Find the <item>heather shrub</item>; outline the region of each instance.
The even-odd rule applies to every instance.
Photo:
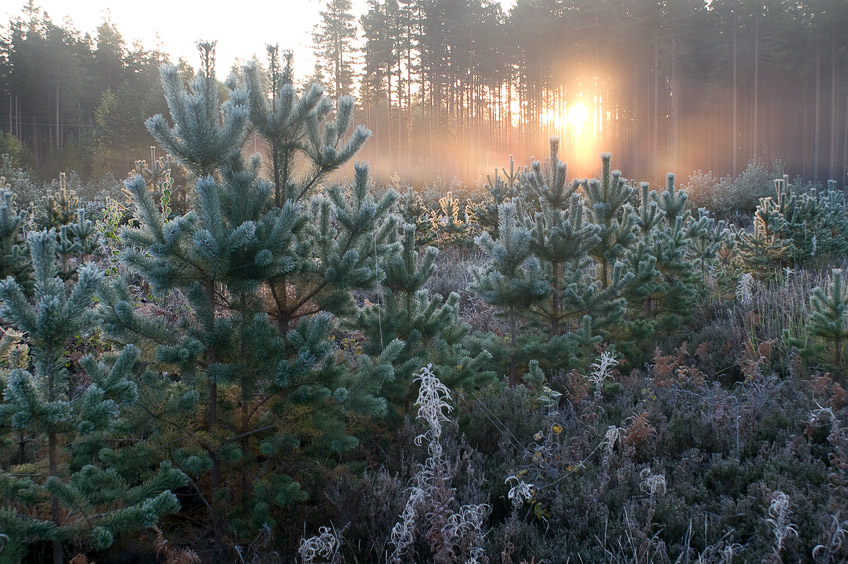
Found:
[[[716,187],[719,181],[710,171],[706,172],[699,170],[692,173],[683,188],[686,192],[688,196],[690,205],[694,208],[705,208],[713,211],[717,214],[718,205]]]
[[[696,171],[690,177],[688,182],[683,188],[689,196],[689,200],[693,208],[705,207],[718,217],[727,218],[737,214],[749,214],[754,210],[760,198],[771,196],[774,190],[772,180],[783,175],[782,166],[777,162],[771,171],[758,158],[749,161],[744,171],[735,177],[724,177],[718,180],[709,172]]]
[[[826,377],[815,382],[762,375],[762,367],[734,388],[725,387],[701,369],[705,352],[681,350],[656,353],[649,371],[630,374],[611,373],[617,392],[592,394],[599,381],[590,374],[555,375],[551,380],[562,394],[552,403],[550,395],[523,385],[477,395],[461,407],[460,423],[471,445],[483,453],[493,511],[489,554],[506,555],[514,561],[546,558],[553,562],[579,559],[596,562],[673,561],[732,553],[747,562],[780,555],[786,561],[809,560],[815,547],[819,556],[835,549],[840,505],[846,502],[846,490],[826,484],[844,484],[845,470],[836,463],[843,457],[845,439],[832,426],[847,414],[841,388]],[[778,491],[788,496],[788,510],[772,507]],[[791,524],[798,524],[797,535],[786,532]],[[775,530],[785,533],[779,548]],[[500,473],[506,482],[494,480]]]

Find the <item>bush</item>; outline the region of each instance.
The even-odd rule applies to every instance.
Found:
[[[735,178],[725,177],[718,180],[709,172],[696,171],[690,177],[689,181],[684,187],[693,208],[705,207],[718,217],[727,218],[739,213],[749,214],[754,210],[760,198],[772,196],[774,192],[773,178],[782,177],[783,171],[780,163],[777,161],[770,172],[759,159],[751,159],[742,173]]]

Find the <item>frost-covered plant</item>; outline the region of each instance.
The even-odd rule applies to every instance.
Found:
[[[650,468],[644,468],[640,473],[640,480],[641,478],[640,488],[643,492],[648,494],[652,498],[659,494],[663,496],[666,492],[666,480],[664,474],[653,474]]]
[[[824,563],[835,562],[842,562],[838,558],[848,556],[842,549],[845,542],[848,538],[848,520],[841,521],[838,515],[831,515],[833,522],[826,535],[826,544],[819,544],[814,547],[812,551],[812,556],[815,561]]]
[[[745,310],[750,309],[753,305],[754,301],[753,296],[753,286],[754,280],[751,273],[745,273],[740,276],[736,289],[736,297],[738,301]]]
[[[405,555],[411,552],[418,532],[426,540],[432,553],[432,562],[443,563],[454,562],[463,558],[468,562],[482,562],[484,557],[480,546],[483,536],[483,524],[490,508],[487,504],[472,504],[460,506],[455,512],[450,507],[456,505],[455,491],[450,484],[452,478],[449,464],[444,458],[444,450],[440,441],[443,423],[449,421],[447,414],[452,412],[450,391],[432,372],[429,365],[421,369],[415,381],[420,383],[419,395],[415,405],[419,407],[417,418],[427,426],[426,431],[415,438],[415,445],[422,446],[426,441],[429,457],[419,467],[411,482],[410,495],[398,522],[393,527],[391,537],[395,548],[388,561],[399,564]]]
[[[528,483],[514,475],[511,475],[506,478],[504,483],[507,484],[514,482],[508,493],[508,498],[511,502],[514,508],[518,508],[526,502],[532,499],[534,494],[533,492],[534,486]]]
[[[786,539],[792,536],[798,536],[798,530],[796,525],[791,523],[789,519],[791,511],[789,507],[790,500],[788,495],[781,491],[772,491],[770,504],[768,510],[770,517],[765,520],[772,528],[776,543],[774,550],[777,555],[783,550]]]
[[[687,193],[690,205],[694,208],[705,208],[711,210],[716,210],[715,191],[714,189],[719,180],[713,175],[711,171],[705,172],[697,169],[690,177],[688,183],[683,186],[683,190]]]
[[[596,362],[591,365],[591,371],[588,377],[589,381],[595,385],[599,391],[605,380],[612,377],[611,373],[613,368],[618,365],[618,361],[614,352],[604,351]]]
[[[718,216],[725,217],[742,212],[747,214],[753,210],[760,198],[769,197],[772,193],[772,179],[783,174],[782,166],[778,161],[773,165],[771,171],[759,159],[752,159],[741,174],[734,177],[728,176],[717,180],[710,171],[705,173],[699,170],[693,173],[684,187],[689,197],[690,203],[695,207],[705,207]]]
[[[608,428],[599,446],[606,450],[608,456],[612,453],[616,443],[620,443],[625,432],[625,428],[612,425],[608,427]]]
[[[319,534],[308,538],[301,539],[298,552],[302,560],[303,564],[310,564],[320,562],[324,562],[333,563],[338,561],[341,544],[340,535],[333,529],[325,526],[319,528]]]

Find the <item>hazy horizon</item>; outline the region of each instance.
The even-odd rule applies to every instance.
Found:
[[[135,3],[127,2],[116,3],[110,0],[85,0],[71,3],[66,0],[40,0],[34,3],[55,23],[64,23],[69,20],[77,31],[95,36],[97,27],[108,20],[114,24],[128,46],[139,40],[145,49],[151,50],[161,43],[161,49],[175,62],[182,58],[195,68],[198,62],[196,43],[201,40],[217,40],[216,58],[219,75],[225,76],[236,62],[248,62],[254,55],[264,62],[266,45],[277,43],[282,50],[292,50],[295,55],[295,75],[299,80],[313,74],[315,62],[312,37],[314,26],[319,23],[323,0],[306,0],[282,2],[272,4],[252,2],[246,5],[246,9],[234,10],[228,5],[217,2],[206,3],[204,10],[197,10],[197,4],[185,1],[147,0],[140,11]],[[21,15],[25,2],[21,1],[17,6],[9,6],[4,9],[4,21],[9,21]],[[366,12],[366,0],[351,0],[353,13],[357,20]],[[516,0],[499,0],[506,11]]]

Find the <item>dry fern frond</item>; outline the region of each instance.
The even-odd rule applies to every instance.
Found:
[[[157,557],[163,558],[163,564],[200,564],[201,560],[195,552],[189,549],[178,549],[172,548],[168,540],[164,538],[162,531],[155,526],[152,530],[156,535],[154,542],[154,550]]]
[[[657,434],[656,428],[648,421],[648,411],[644,411],[629,418],[630,423],[625,430],[625,436],[624,443],[629,446],[637,446],[646,441],[651,437]]]

